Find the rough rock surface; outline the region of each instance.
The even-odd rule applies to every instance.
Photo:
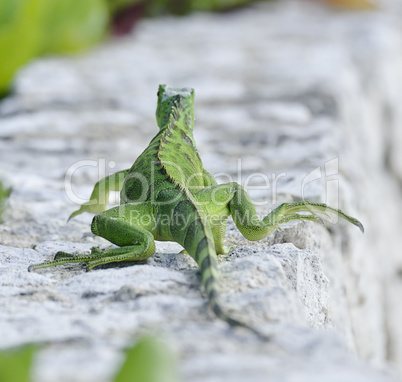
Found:
[[[400,296],[402,291],[400,244],[402,170],[400,156],[402,34],[400,28],[400,10],[348,14],[336,12],[305,2],[283,2],[275,4],[258,4],[236,12],[219,15],[196,14],[185,18],[143,20],[128,38],[107,43],[80,57],[39,59],[20,72],[12,95],[0,103],[0,174],[14,189],[0,232],[0,346],[4,349],[32,342],[43,344],[35,363],[35,381],[109,381],[122,360],[122,349],[145,331],[156,331],[168,339],[177,355],[183,381],[395,381],[399,379],[389,368],[389,363],[402,370],[402,337]],[[229,222],[227,240],[238,245],[228,256],[221,256],[224,305],[230,313],[272,335],[272,342],[262,343],[246,330],[232,330],[207,312],[195,263],[173,243],[158,243],[157,252],[145,265],[98,270],[86,273],[80,264],[27,273],[27,265],[49,259],[59,250],[86,254],[93,245],[105,249],[111,244],[89,233],[90,216],[83,215],[66,224],[67,217],[89,194],[98,177],[130,166],[156,132],[154,113],[158,83],[196,88],[196,139],[205,166],[221,181],[233,180],[247,185],[262,214],[279,202],[306,199],[328,202],[362,219],[367,231],[363,237],[356,228],[335,220],[325,228],[313,223],[291,223],[260,242],[250,243]]]

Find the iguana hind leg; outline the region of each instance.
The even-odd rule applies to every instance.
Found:
[[[114,248],[103,252],[97,249],[92,249],[91,254],[85,255],[74,255],[63,252],[58,252],[55,256],[54,260],[29,266],[29,271],[42,268],[69,263],[75,263],[82,262],[86,264],[88,270],[92,269],[98,266],[116,262],[128,261],[137,262],[142,262],[154,254],[155,250],[154,236],[147,229],[150,224],[148,220],[145,227],[132,223],[140,223],[136,220],[124,218],[127,216],[132,216],[131,212],[140,209],[142,213],[148,208],[144,205],[138,206],[124,205],[125,209],[124,217],[120,217],[122,206],[113,208],[95,216],[92,223],[91,228],[93,233],[106,239],[119,246],[121,248]]]

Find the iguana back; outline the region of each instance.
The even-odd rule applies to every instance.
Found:
[[[155,238],[159,240],[173,240],[182,245],[198,264],[201,272],[202,283],[205,289],[211,309],[220,317],[229,322],[236,322],[228,318],[223,312],[219,305],[218,299],[219,291],[218,270],[213,235],[204,211],[198,204],[192,194],[204,187],[203,166],[193,136],[193,105],[194,91],[190,89],[171,89],[162,85],[159,89],[158,100],[157,118],[160,131],[152,140],[150,144],[138,158],[130,169],[121,193],[121,203],[149,202],[153,204],[157,211],[156,221],[157,229],[154,233]],[[136,200],[142,194],[142,200]],[[143,188],[146,182],[147,188]]]
[[[188,190],[192,193],[204,186],[203,175],[203,166],[193,136],[193,123],[194,119],[193,108],[194,93],[193,89],[172,89],[161,84],[158,93],[157,121],[160,130],[147,147],[134,163],[130,169],[121,192],[121,203],[143,202],[145,200],[150,200],[155,197],[155,192],[164,188],[163,182],[177,184],[183,191]]]

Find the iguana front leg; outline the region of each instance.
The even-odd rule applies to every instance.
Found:
[[[115,173],[108,176],[102,179],[96,183],[93,190],[89,201],[81,205],[79,209],[75,211],[69,216],[68,221],[76,216],[86,212],[97,214],[102,212],[106,210],[109,198],[110,191],[121,191],[126,177],[128,173],[129,169],[127,169]]]
[[[93,233],[106,239],[120,247],[107,250],[102,252],[96,249],[92,250],[91,254],[85,255],[74,255],[62,252],[58,252],[55,256],[54,260],[39,264],[31,265],[28,270],[30,271],[41,268],[70,263],[84,262],[89,270],[101,265],[110,263],[126,261],[141,262],[154,254],[155,250],[154,235],[150,232],[153,224],[150,210],[148,204],[145,203],[137,206],[128,204],[115,207],[95,216],[92,222],[91,229]],[[149,216],[148,220],[138,219],[139,216]]]

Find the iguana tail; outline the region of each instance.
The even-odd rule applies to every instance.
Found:
[[[213,238],[211,230],[208,224],[200,219],[193,222],[193,227],[190,227],[190,230],[194,229],[199,233],[197,239],[193,241],[190,245],[185,246],[185,248],[198,264],[201,274],[201,279],[204,290],[208,300],[209,307],[214,313],[217,316],[225,321],[230,322],[229,318],[224,313],[220,306],[219,300],[220,292],[220,284],[216,250],[213,242]]]
[[[200,269],[203,288],[207,297],[208,305],[215,315],[233,327],[244,327],[253,332],[259,337],[267,341],[268,337],[262,334],[253,328],[242,322],[232,318],[223,311],[220,302],[220,287],[217,257],[211,228],[199,208],[194,204],[193,206],[195,210],[196,218],[182,231],[181,240],[177,240],[193,258],[197,263]],[[186,207],[188,214],[188,208],[190,203],[183,203]],[[176,211],[180,209],[180,202]]]
[[[214,244],[212,232],[210,227],[203,215],[192,201],[178,203],[176,210],[176,214],[182,205],[186,210],[187,216],[189,216],[189,210],[193,209],[192,213],[193,217],[192,221],[179,233],[181,237],[177,240],[197,263],[199,267],[201,274],[202,283],[208,300],[208,304],[211,309],[218,317],[223,318],[223,314],[218,302],[219,294],[219,275],[217,261],[217,256]]]

